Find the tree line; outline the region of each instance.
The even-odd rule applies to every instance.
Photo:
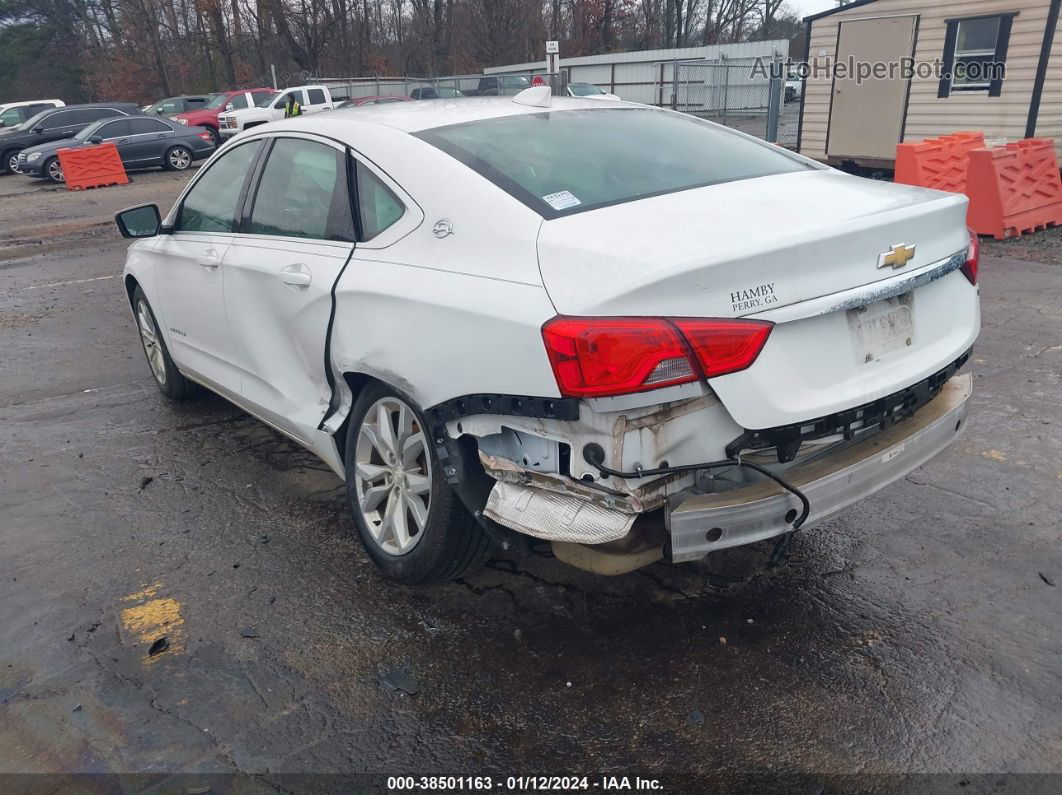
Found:
[[[302,76],[332,77],[404,75],[421,76],[477,73],[485,66],[542,60],[546,38],[560,40],[562,57],[619,51],[692,46],[795,36],[800,22],[783,0],[0,0],[0,102],[57,96],[69,102],[104,99],[146,102],[166,96],[231,87],[271,85],[270,68],[274,65],[283,83],[301,82]]]

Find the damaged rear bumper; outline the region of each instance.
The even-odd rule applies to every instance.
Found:
[[[908,474],[950,445],[964,426],[973,383],[970,374],[952,377],[942,388],[940,394],[910,418],[838,452],[785,469],[785,479],[804,493],[810,502],[810,514],[804,526],[811,527]],[[716,550],[752,543],[787,533],[801,506],[796,497],[773,482],[766,481],[717,494],[678,496],[665,513],[671,541],[671,559],[676,562],[697,560]]]

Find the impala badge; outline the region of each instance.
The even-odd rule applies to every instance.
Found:
[[[879,254],[877,268],[891,267],[896,270],[903,267],[914,257],[915,251],[915,245],[909,245],[902,243],[892,244],[891,250]]]

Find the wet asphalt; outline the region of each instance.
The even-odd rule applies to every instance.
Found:
[[[907,790],[884,773],[950,774],[922,780],[954,792],[1001,791],[989,774],[1062,773],[1062,265],[987,256],[982,263],[983,332],[970,364],[976,387],[969,429],[951,449],[913,474],[794,541],[786,565],[767,571],[768,545],[720,553],[699,565],[657,565],[614,580],[585,575],[541,554],[518,562],[501,556],[463,582],[411,589],[381,580],[359,547],[339,480],[313,457],[216,396],[179,406],[164,401],[151,380],[120,284],[125,244],[99,223],[0,258],[0,773],[142,773],[153,786],[172,773],[260,773],[256,787],[299,792],[281,773],[491,774],[660,776],[674,792],[743,789],[752,781],[807,786],[806,776],[847,775],[824,789]],[[22,213],[11,193],[0,197],[0,218]],[[1014,792],[1030,786],[1033,779],[1003,779]],[[1059,777],[1037,783],[1056,792]]]

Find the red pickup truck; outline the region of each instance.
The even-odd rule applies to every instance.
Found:
[[[218,117],[220,113],[229,110],[236,110],[254,105],[257,97],[263,94],[267,95],[275,93],[275,89],[267,88],[255,88],[253,89],[243,89],[221,92],[216,96],[203,108],[174,115],[172,118],[179,123],[188,126],[202,126],[211,136],[215,146],[220,145],[219,124]]]

